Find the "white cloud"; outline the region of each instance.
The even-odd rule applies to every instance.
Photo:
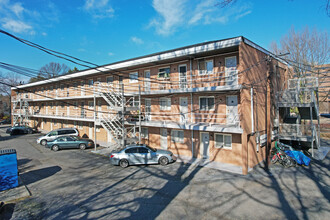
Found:
[[[11,19],[7,18],[5,18],[1,20],[2,26],[3,27],[6,29],[7,29],[16,33],[28,33],[32,35],[36,34],[35,33],[33,30],[32,26],[29,25],[21,21]]]
[[[155,27],[158,34],[163,35],[170,35],[179,25],[183,23],[184,19],[184,11],[186,10],[185,5],[187,1],[188,0],[154,0],[153,5],[154,9],[158,12],[159,16],[151,21],[149,25],[149,26],[153,26]]]
[[[108,0],[86,0],[83,8],[85,11],[92,15],[92,17],[97,19],[110,18],[114,16],[114,12],[115,12],[111,5],[109,4]]]
[[[108,56],[114,56],[114,53],[110,52],[109,51]]]
[[[135,44],[139,44],[139,45],[144,43],[143,40],[137,37],[133,36],[132,38],[131,36],[131,41],[135,43]]]
[[[21,17],[22,14],[24,10],[24,8],[23,8],[21,3],[15,3],[15,4],[11,6],[11,10],[15,13],[17,17]]]
[[[187,27],[195,25],[207,25],[216,23],[225,24],[233,20],[235,21],[243,17],[252,12],[251,7],[252,6],[245,2],[238,2],[230,7],[224,8],[217,6],[218,0],[189,0],[191,1],[183,0],[153,0],[153,7],[157,13],[157,17],[153,18],[149,23],[148,27],[154,27],[157,33],[161,35],[167,36],[173,34],[179,28]]]
[[[40,33],[44,36],[45,36],[49,35],[45,32]]]

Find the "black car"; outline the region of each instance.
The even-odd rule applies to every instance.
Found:
[[[3,119],[5,120],[1,120],[0,123],[1,124],[10,124],[11,120],[10,122],[10,119]]]
[[[32,128],[28,126],[14,126],[12,127],[7,129],[6,133],[10,134],[11,135],[26,134],[32,134],[34,132]]]

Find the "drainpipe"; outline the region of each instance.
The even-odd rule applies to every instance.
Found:
[[[191,138],[192,154],[192,159],[194,156],[194,131],[192,126],[191,134]],[[193,107],[193,95],[194,94],[190,93],[191,103],[191,107],[190,114],[191,114],[190,121],[192,125],[193,122],[193,112],[192,114]],[[192,58],[190,58],[190,77],[191,75],[190,84],[191,84],[190,86],[192,89],[192,81],[193,77],[192,76]]]

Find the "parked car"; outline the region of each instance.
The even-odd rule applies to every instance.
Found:
[[[9,128],[6,130],[6,134],[7,133],[11,135],[24,134],[32,134],[34,131],[31,127],[27,126],[14,126]]]
[[[5,120],[1,120],[0,123],[1,124],[10,124],[11,120],[9,119],[3,119]]]
[[[114,165],[119,165],[124,168],[130,166],[128,165],[149,164],[160,164],[164,166],[171,162],[175,162],[176,158],[171,151],[153,148],[147,145],[128,145],[123,149],[118,152],[114,152],[110,154],[110,163]]]
[[[73,136],[79,136],[79,133],[77,129],[75,128],[62,128],[64,129],[60,129],[54,130],[41,137],[40,136],[37,140],[37,143],[45,146],[46,145],[48,141],[52,141],[59,137],[64,136],[68,136],[66,135]]]
[[[94,143],[93,140],[89,139],[82,138],[77,136],[63,136],[55,139],[56,140],[49,141],[46,143],[46,147],[49,148],[54,151],[59,151],[57,150],[61,149],[78,148],[82,150],[85,150],[83,149],[94,147]]]

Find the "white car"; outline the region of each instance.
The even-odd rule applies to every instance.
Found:
[[[48,133],[44,136],[40,137],[37,139],[37,143],[45,146],[46,145],[48,141],[52,141],[59,137],[64,136],[70,135],[71,136],[79,136],[79,133],[77,129],[73,128],[62,128],[64,129],[60,129],[54,130]]]

